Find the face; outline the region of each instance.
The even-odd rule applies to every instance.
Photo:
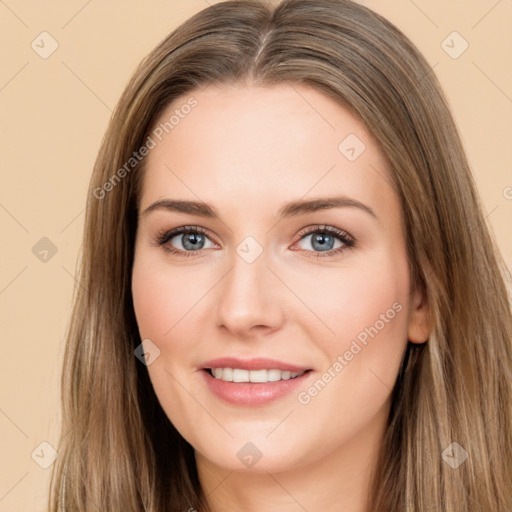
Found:
[[[335,453],[348,453],[355,440],[379,431],[387,419],[391,393],[408,339],[424,342],[428,336],[424,298],[411,292],[400,204],[385,161],[369,131],[353,115],[316,90],[302,85],[263,87],[225,85],[197,90],[172,102],[156,125],[180,111],[179,121],[153,138],[156,144],[147,157],[141,194],[132,283],[135,312],[145,351],[152,355],[147,369],[161,406],[177,429],[203,459],[223,469],[274,472],[307,465]]]

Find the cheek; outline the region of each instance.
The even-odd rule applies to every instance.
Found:
[[[350,325],[350,339],[345,340],[344,359],[352,358],[347,374],[354,373],[360,383],[359,389],[355,391],[363,399],[366,391],[375,390],[376,395],[385,395],[390,392],[396,380],[401,360],[407,342],[409,278],[406,261],[391,261],[379,269],[383,272],[367,272],[367,281],[352,292],[351,310],[356,321]]]
[[[386,339],[388,344],[396,340],[401,344],[407,330],[407,319],[409,280],[406,258],[392,252],[381,251],[358,261],[355,257],[343,267],[317,267],[301,268],[301,266],[280,270],[284,281],[293,284],[293,291],[303,304],[295,300],[297,306],[287,310],[288,316],[308,330],[310,339],[324,342],[332,354],[334,350],[343,349],[347,342],[358,337],[364,343],[365,337],[369,337],[367,330],[374,326],[379,332],[379,338]]]
[[[172,336],[172,331],[182,318],[186,321],[185,316],[192,306],[199,301],[202,287],[194,286],[194,281],[201,282],[201,277],[195,271],[194,276],[190,276],[184,268],[174,268],[163,265],[148,254],[142,253],[135,259],[132,277],[132,293],[136,317],[141,337],[154,340],[157,345]]]
[[[336,383],[332,388],[347,389],[364,400],[376,393],[382,398],[379,388],[385,393],[394,385],[407,339],[409,300],[409,272],[405,255],[391,251],[382,251],[336,272],[336,269],[322,269],[322,273],[309,274],[308,279],[296,276],[298,294],[308,298],[308,306],[323,323],[315,321],[304,325],[309,331],[308,337],[318,342],[326,356],[326,368],[332,367],[336,361],[340,361],[344,368],[337,373]],[[333,274],[337,274],[337,278],[333,280]]]
[[[338,310],[343,322],[338,322],[338,330],[345,340],[348,334],[363,344],[369,339],[381,339],[381,343],[390,343],[394,340],[401,342],[401,336],[395,336],[399,333],[405,334],[406,330],[407,320],[405,300],[407,296],[407,276],[402,272],[398,272],[391,266],[383,266],[373,271],[368,270],[357,275],[346,276],[346,288]]]

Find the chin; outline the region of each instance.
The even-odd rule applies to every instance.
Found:
[[[283,446],[280,441],[278,451],[274,443],[262,441],[250,441],[245,435],[239,440],[235,438],[224,444],[218,443],[213,451],[211,446],[207,446],[205,450],[196,449],[196,457],[202,457],[208,463],[229,471],[259,473],[263,474],[284,472],[306,464],[307,454],[300,455],[299,450],[301,443],[297,446]]]

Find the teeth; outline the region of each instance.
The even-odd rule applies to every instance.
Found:
[[[214,377],[225,381],[234,382],[249,382],[258,383],[273,382],[281,380],[286,380],[297,377],[305,373],[305,371],[297,372],[283,371],[276,369],[250,370],[227,368],[212,368],[211,370]]]

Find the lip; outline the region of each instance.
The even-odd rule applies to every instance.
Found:
[[[224,357],[210,360],[203,363],[202,362],[201,369],[216,368],[235,368],[247,370],[277,369],[283,371],[299,372],[309,370],[310,368],[284,362],[278,360],[260,357],[244,360],[233,357]]]
[[[305,385],[305,381],[309,379],[314,372],[312,371],[307,371],[303,374],[293,379],[262,383],[240,382],[230,382],[215,378],[204,368],[199,372],[202,374],[209,389],[213,394],[222,400],[234,405],[252,407],[265,405],[273,402],[290,394],[299,387]]]

